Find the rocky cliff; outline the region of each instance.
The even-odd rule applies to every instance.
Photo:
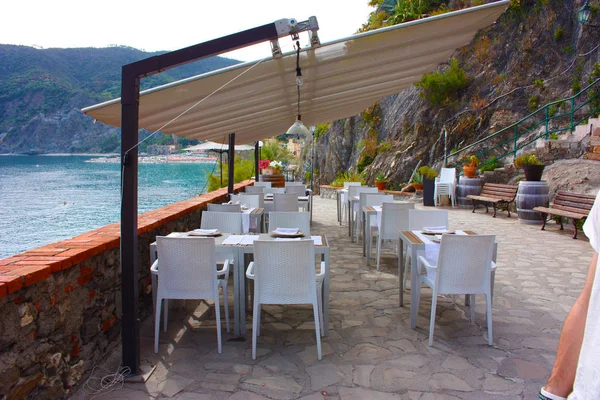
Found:
[[[424,97],[425,89],[414,86],[398,94],[380,100],[376,106],[357,116],[333,122],[328,130],[317,138],[315,149],[320,184],[328,184],[339,172],[364,168],[368,183],[372,183],[376,174],[382,171],[396,186],[408,180],[419,159],[425,165],[440,167],[444,154],[444,141],[441,133],[444,125],[448,132],[448,150],[463,147],[517,121],[544,104],[571,96],[588,84],[588,80],[597,78],[600,55],[597,29],[583,26],[576,20],[580,2],[551,0],[523,0],[512,2],[511,8],[493,25],[478,32],[469,44],[456,50],[453,57],[465,75],[467,85],[454,91],[440,103],[433,105],[431,101]],[[450,61],[438,67],[438,71],[449,71]],[[462,2],[448,2],[448,6],[455,5]]]
[[[80,112],[80,108],[120,96],[121,67],[126,64],[164,52],[150,53],[127,47],[65,49],[37,49],[24,46],[0,45],[0,153],[21,153],[33,150],[46,153],[111,152],[119,149],[120,130],[100,124],[94,124],[93,120]],[[142,80],[142,88],[147,88],[235,64],[239,61],[218,57],[213,57],[166,71]]]

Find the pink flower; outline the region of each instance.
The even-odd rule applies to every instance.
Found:
[[[261,159],[259,162],[259,168],[262,169],[268,168],[270,163],[270,160],[265,159]]]

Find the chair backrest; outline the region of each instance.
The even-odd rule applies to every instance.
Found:
[[[156,237],[159,259],[158,295],[162,298],[187,299],[195,299],[199,298],[214,299],[218,295],[216,267],[216,250],[214,238],[185,237],[181,238],[158,236]]]
[[[436,284],[439,293],[456,294],[469,294],[486,293],[490,287],[490,273],[495,244],[495,235],[443,235],[441,242],[437,265]]]
[[[376,187],[358,186],[350,186],[348,189],[348,199],[351,200],[352,198],[360,195],[360,193],[378,193],[378,189]]]
[[[298,196],[295,194],[276,193],[273,195],[274,211],[278,211],[297,212],[299,208]]]
[[[242,213],[219,212],[203,211],[201,217],[201,229],[218,229],[222,232],[229,233],[235,233],[239,234],[243,233],[242,220]]]
[[[254,187],[266,187],[270,188],[272,187],[272,183],[270,182],[255,182],[254,185]]]
[[[254,269],[255,279],[255,296],[260,304],[295,304],[310,303],[316,300],[316,295],[314,242],[310,240],[302,240],[298,241],[254,241],[254,255],[255,265]]]
[[[362,183],[360,182],[344,182],[343,187],[344,189],[348,189],[351,186],[362,186]]]
[[[363,215],[362,211],[364,207],[368,205],[372,206],[375,205],[379,206],[384,202],[393,202],[393,195],[380,194],[378,193],[363,192],[359,194],[359,212],[358,219],[362,222]]]
[[[300,182],[292,181],[287,182],[286,180],[285,185],[286,188],[290,186],[305,186],[304,183]]]
[[[243,204],[247,205],[252,208],[264,208],[264,196],[261,192],[257,194],[245,194],[231,195],[230,197],[232,202],[235,203]]]
[[[269,231],[272,231],[278,228],[299,228],[304,233],[305,237],[310,238],[310,214],[307,212],[269,212]]]
[[[456,178],[456,169],[454,168],[441,168],[441,170],[439,180],[440,183],[454,183]]]
[[[266,194],[271,193],[269,194],[281,193],[281,194],[285,193],[285,188],[277,187],[275,188],[264,188],[264,193]]]
[[[446,229],[449,229],[448,222],[448,210],[409,210],[409,230],[421,230],[425,227],[429,227],[446,226]]]
[[[305,196],[306,194],[306,189],[304,185],[294,185],[292,186],[286,186],[285,191],[287,193],[291,194],[295,194],[298,196]]]
[[[245,192],[249,194],[264,193],[264,191],[265,187],[261,186],[248,186],[245,188]]]
[[[241,212],[241,205],[239,204],[215,204],[209,203],[208,206],[208,211],[221,212],[232,212],[237,213]]]
[[[382,239],[398,239],[398,231],[404,231],[409,230],[409,210],[414,210],[415,204],[413,203],[400,203],[384,202],[382,205],[382,211],[380,233]]]

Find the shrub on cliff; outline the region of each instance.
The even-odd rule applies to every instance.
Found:
[[[424,75],[419,82],[414,85],[424,90],[419,94],[430,102],[430,104],[435,106],[444,105],[448,105],[455,101],[460,91],[468,85],[469,81],[464,70],[459,65],[457,59],[450,60],[450,66],[446,71],[429,73]]]

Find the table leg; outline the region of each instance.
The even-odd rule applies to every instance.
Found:
[[[367,218],[366,212],[362,211],[361,211],[363,215],[362,219],[363,223],[363,256],[366,256],[366,248],[367,228],[367,219],[368,217],[370,222],[370,214]]]
[[[410,324],[412,329],[416,328],[416,322],[418,311],[417,307],[417,302],[418,290],[420,290],[418,282],[417,259],[417,251],[416,246],[411,246],[411,293],[410,316]]]
[[[349,199],[348,204],[348,224],[349,224],[348,228],[349,232],[349,236],[351,237],[351,242],[353,242],[353,217],[352,207],[352,203]]]
[[[340,198],[340,194],[337,190],[336,192],[336,196],[337,210],[337,217],[338,221],[340,224],[341,226],[341,213]]]
[[[246,286],[245,277],[246,264],[245,259],[245,254],[241,246],[238,250],[238,256],[240,263],[241,268],[238,269],[239,291],[237,292],[239,298],[238,302],[239,312],[239,334],[243,336],[246,332],[246,299],[245,290]]]
[[[240,286],[239,271],[245,269],[239,256],[239,248],[231,248],[237,251],[234,251],[234,271],[233,275],[234,281],[234,332],[233,330],[234,335],[241,335],[240,318]]]
[[[326,271],[323,283],[323,320],[324,326],[322,327],[324,336],[328,336],[329,318],[329,307],[330,285],[330,251],[328,247],[324,253],[324,258],[326,269]]]
[[[404,287],[403,283],[405,271],[404,268],[404,251],[403,253],[404,242],[400,239],[398,242],[399,247],[398,264],[399,262],[398,268],[399,282],[400,286],[399,297],[399,303],[400,307],[404,307]]]

